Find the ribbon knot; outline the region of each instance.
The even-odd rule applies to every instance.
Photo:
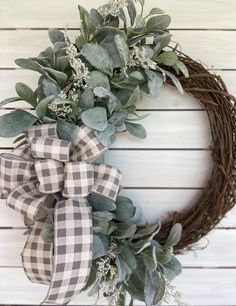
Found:
[[[22,254],[23,266],[28,277],[32,281],[51,285],[44,303],[67,304],[75,294],[81,291],[86,284],[90,271],[92,256],[92,246],[93,240],[91,211],[86,197],[91,193],[95,193],[115,201],[119,188],[121,175],[118,169],[109,165],[93,163],[106,149],[88,127],[84,126],[80,127],[73,142],[59,138],[57,134],[57,123],[44,125],[34,126],[27,131],[26,136],[28,144],[15,150],[10,154],[0,154],[0,185],[7,197],[7,205],[18,211],[26,217],[35,221],[33,228],[28,238]],[[38,212],[53,195],[60,193],[62,199],[55,204],[54,213],[54,244],[47,243],[42,240],[41,233],[45,223],[50,222],[48,215],[37,221]]]

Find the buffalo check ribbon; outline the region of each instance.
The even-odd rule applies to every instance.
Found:
[[[19,212],[28,219],[32,220],[33,226],[22,253],[22,263],[27,276],[32,282],[49,284],[49,290],[43,303],[63,305],[68,303],[78,293],[84,288],[89,276],[92,258],[93,235],[91,209],[86,197],[91,193],[95,193],[115,201],[119,189],[121,174],[119,170],[109,165],[93,163],[107,148],[102,145],[91,129],[85,126],[80,127],[73,143],[59,138],[57,132],[57,124],[35,125],[26,132],[27,144],[16,149],[11,154],[0,154],[0,184],[3,194],[7,200],[7,205]],[[42,237],[43,228],[53,223],[54,229],[54,243],[47,243]],[[40,217],[40,212],[47,211],[46,203],[55,201],[54,205],[53,216],[49,213]]]

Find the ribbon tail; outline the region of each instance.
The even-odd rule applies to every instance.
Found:
[[[7,206],[8,206],[19,212],[23,215],[32,220],[35,220],[35,218],[40,209],[45,202],[49,196],[50,195],[40,193],[37,188],[37,181],[32,181],[23,184],[14,189],[10,194],[7,199]]]
[[[61,201],[57,203],[54,216],[54,255],[52,277],[48,293],[43,303],[52,304],[64,305],[70,302],[71,299],[83,289],[87,282],[90,272],[92,260],[92,247],[93,241],[92,222],[92,218],[89,205],[86,199],[80,198],[79,200],[71,199]]]
[[[53,244],[44,242],[41,236],[42,230],[45,224],[49,222],[47,218],[46,220],[42,221],[35,222],[35,223],[29,235],[26,243],[22,253],[22,264],[25,272],[30,281],[34,283],[49,284],[51,279],[52,264],[53,252]]]

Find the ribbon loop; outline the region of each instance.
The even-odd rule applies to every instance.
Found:
[[[56,160],[50,159],[46,159],[48,160],[37,160],[35,163],[35,169],[38,179],[39,183],[38,190],[43,193],[48,194],[50,194],[58,192],[62,190],[63,189],[64,173],[64,167],[62,163]]]
[[[39,125],[35,125],[28,129],[28,130],[26,133],[26,138],[30,139],[31,138],[35,138],[33,137],[39,138],[44,137],[42,138],[49,137],[58,138],[57,133],[57,123],[52,123],[54,124],[47,124]]]
[[[119,186],[121,179],[121,173],[118,169],[114,167],[109,165],[99,164],[95,164],[94,167],[95,183],[93,186],[91,191],[98,194],[108,198],[114,201],[116,198],[119,190]]]
[[[93,165],[90,164],[85,162],[75,162],[73,163],[67,163],[65,166],[65,181],[64,185],[63,196],[67,198],[82,197],[86,197],[91,192],[94,182],[94,174]]]
[[[68,162],[70,158],[71,144],[70,142],[63,140],[62,140],[55,138],[37,138],[35,137],[30,139],[30,143],[32,154],[35,158],[40,158],[53,159],[64,162]]]
[[[5,154],[1,154],[0,163],[0,187],[8,193],[15,189],[16,187],[25,182],[27,182],[31,180],[36,178],[36,174],[34,168],[34,163],[30,161],[27,161],[15,155],[11,154],[3,153]]]

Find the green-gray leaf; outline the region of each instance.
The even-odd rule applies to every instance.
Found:
[[[56,81],[60,87],[61,88],[63,89],[64,85],[65,86],[67,79],[68,78],[66,74],[62,72],[51,68],[45,67],[41,68],[48,73],[55,81],[56,79]]]
[[[169,246],[170,247],[175,245],[180,241],[182,233],[182,225],[180,223],[176,223],[172,228],[166,241],[166,246]]]
[[[59,86],[54,82],[46,78],[45,77],[42,81],[42,88],[43,92],[46,97],[49,96],[54,95],[55,97],[59,94],[61,90]]]
[[[97,97],[102,98],[107,98],[107,106],[110,114],[114,111],[120,108],[121,106],[121,104],[117,97],[110,91],[105,88],[101,87],[98,87],[94,88],[94,93]]]
[[[186,66],[182,61],[178,60],[176,64],[179,69],[183,74],[187,79],[189,76],[188,68]]]
[[[0,117],[0,137],[14,137],[24,132],[30,127],[37,121],[37,117],[33,116],[33,115],[23,110],[19,109],[16,110],[10,113],[4,115]]]
[[[148,78],[147,86],[148,88],[148,94],[153,97],[157,97],[158,96],[163,85],[164,80],[162,75],[153,71],[149,70],[146,70],[145,72]]]
[[[145,283],[144,290],[145,300],[146,306],[153,306],[154,304],[154,298],[157,291],[160,285],[160,274],[156,271],[151,272],[151,271],[146,270],[145,275]]]
[[[181,94],[182,94],[184,93],[183,88],[180,82],[176,76],[168,71],[165,70],[166,75],[171,78],[172,81]]]
[[[49,37],[51,41],[53,44],[57,42],[65,42],[65,36],[63,32],[58,30],[59,29],[50,28],[48,31]]]
[[[157,268],[157,264],[156,251],[155,246],[151,245],[153,246],[151,246],[141,253],[141,255],[143,259],[143,261],[148,270],[153,271],[155,271]]]
[[[137,225],[129,225],[122,223],[116,225],[118,226],[117,228],[113,233],[114,238],[123,239],[132,237],[135,233],[137,229]]]
[[[125,122],[127,118],[128,115],[127,112],[118,112],[114,113],[109,119],[108,122],[116,127],[118,127],[122,126]]]
[[[27,59],[21,58],[23,59],[16,59],[15,62],[19,67],[30,70],[36,71],[42,74],[45,74],[43,70],[42,69],[41,65],[40,65],[33,60],[31,59]]]
[[[108,125],[107,118],[107,113],[105,108],[101,107],[94,107],[94,108],[84,111],[81,115],[81,119],[83,123],[87,126],[91,128],[99,131],[103,131],[107,126]]]
[[[126,105],[126,107],[132,106],[137,104],[140,100],[140,91],[139,87],[136,87],[136,88],[130,97]]]
[[[20,97],[11,97],[13,98],[9,98],[4,100],[0,102],[0,107],[4,107],[3,106],[8,104],[11,103],[22,100],[24,100]]]
[[[94,107],[95,100],[94,98],[94,94],[92,90],[93,89],[87,88],[83,91],[83,92],[81,96],[80,103],[80,107],[82,108],[89,109]]]
[[[178,59],[178,58],[175,52],[173,51],[166,51],[164,52],[158,56],[156,60],[158,60],[156,61],[167,66],[172,66],[176,64]]]
[[[93,209],[93,210],[98,211],[113,211],[117,208],[116,207],[115,203],[111,200],[100,195],[93,193],[92,193],[88,196],[88,200],[91,205]]]
[[[127,246],[123,245],[120,247],[121,255],[122,259],[124,260],[130,269],[135,270],[137,267],[137,261],[133,251]]]
[[[124,196],[118,196],[116,202],[116,210],[114,213],[115,219],[117,219],[117,220],[125,223],[129,221],[134,215],[135,211],[135,208],[131,200],[128,198]]]
[[[107,75],[98,70],[95,70],[91,72],[88,81],[89,86],[94,89],[94,88],[98,87],[102,87],[106,89],[110,90],[110,88],[109,79]]]
[[[93,260],[106,255],[108,250],[109,244],[107,237],[105,235],[99,234],[98,233],[93,235]]]
[[[108,124],[108,126],[102,131],[95,131],[95,134],[101,143],[106,147],[110,147],[112,143],[113,140],[112,135],[113,135],[117,132],[116,127],[110,124]]]
[[[133,0],[128,0],[128,7],[127,5],[128,12],[130,19],[131,25],[133,25],[137,14],[135,5],[134,4]]]
[[[115,35],[114,39],[115,45],[120,57],[121,58],[123,62],[123,63],[124,68],[127,64],[129,60],[129,49],[126,41],[124,37],[125,36],[119,35]]]
[[[46,116],[48,108],[48,104],[53,101],[55,97],[53,96],[49,96],[45,98],[39,102],[36,108],[36,113],[38,117],[38,118],[42,120],[44,116]]]
[[[111,60],[109,54],[107,50],[96,44],[87,43],[81,47],[81,53],[85,58],[92,66],[110,76],[112,76],[113,72],[113,69]]]
[[[164,11],[158,8],[152,8],[149,14],[149,17],[151,15],[155,15],[164,14]]]
[[[78,126],[68,122],[63,121],[59,121],[57,124],[57,132],[60,139],[66,140],[71,142],[75,142],[74,141],[78,135],[80,129]]]
[[[33,106],[36,106],[37,101],[36,100],[33,90],[27,85],[23,83],[17,83],[15,86],[16,91],[19,96],[20,97],[27,102]]]
[[[92,212],[92,216],[94,221],[97,222],[103,222],[107,221],[108,222],[112,220],[114,216],[113,217],[113,213],[106,211],[98,211],[96,212]]]
[[[169,15],[161,15],[159,16],[155,16],[150,18],[147,22],[146,27],[147,31],[152,32],[157,32],[158,30],[162,30],[166,29],[169,25],[171,21],[171,19]]]
[[[168,281],[171,281],[182,272],[182,267],[180,262],[173,256],[172,258],[167,264],[163,265],[162,264],[162,269],[165,276]]]
[[[126,121],[126,123],[125,124],[127,129],[130,134],[134,136],[142,139],[146,138],[146,131],[144,127],[140,124],[133,123]]]

